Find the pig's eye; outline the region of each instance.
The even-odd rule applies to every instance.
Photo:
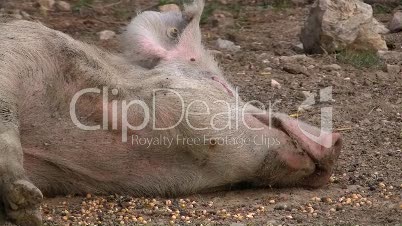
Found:
[[[176,39],[177,38],[179,33],[177,28],[173,27],[169,28],[168,28],[167,32],[167,36],[172,39]]]

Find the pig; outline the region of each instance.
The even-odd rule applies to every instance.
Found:
[[[150,31],[133,37],[131,49],[137,49],[138,57],[132,63],[123,56],[110,53],[76,40],[65,34],[48,28],[40,24],[26,21],[0,21],[0,173],[0,207],[7,220],[18,225],[41,225],[41,219],[39,207],[44,195],[93,194],[127,194],[137,196],[175,196],[226,189],[233,184],[244,182],[260,187],[275,186],[279,187],[292,186],[321,187],[328,182],[340,153],[342,141],[339,134],[324,131],[279,113],[268,112],[241,100],[235,89],[227,82],[214,59],[202,44],[199,24],[204,5],[204,0],[197,0],[186,7],[182,15],[175,17],[183,27],[178,28],[179,33],[173,42],[159,42],[166,31],[151,30],[161,26],[149,24]],[[143,24],[137,23],[132,30],[148,28]]]

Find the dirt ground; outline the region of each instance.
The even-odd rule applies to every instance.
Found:
[[[273,110],[293,115],[297,113],[304,120],[320,126],[320,109],[325,106],[333,108],[333,127],[343,135],[343,150],[330,184],[320,189],[310,190],[300,188],[284,189],[253,189],[246,186],[229,191],[170,199],[158,198],[137,198],[115,195],[104,197],[89,195],[85,197],[58,197],[45,199],[42,209],[46,225],[131,225],[138,224],[213,225],[217,224],[250,225],[402,225],[402,75],[385,73],[381,64],[358,68],[338,59],[333,55],[300,56],[297,46],[300,42],[298,36],[309,11],[309,6],[290,7],[284,6],[273,6],[253,1],[208,1],[207,12],[202,25],[204,40],[209,48],[216,49],[216,39],[221,38],[230,40],[241,46],[241,51],[234,53],[220,49],[217,57],[229,80],[239,88],[241,96],[246,100],[258,100],[267,106],[274,103]],[[107,29],[121,34],[124,26],[137,11],[154,7],[159,1],[132,0],[96,1],[68,1],[75,7],[73,12],[48,11],[46,15],[38,9],[38,5],[30,0],[12,0],[2,3],[8,13],[18,9],[29,14],[32,20],[39,20],[50,27],[67,33],[80,40],[92,43],[112,51],[119,51],[118,39],[99,41],[97,32]],[[318,94],[324,87],[333,87],[332,100],[315,104],[306,110],[298,112],[298,108],[305,98],[306,91]],[[297,73],[285,68],[288,63],[304,68],[304,73]],[[271,78],[281,83],[281,89],[271,87]],[[383,22],[390,15],[377,15]],[[326,66],[337,63],[340,68]]]

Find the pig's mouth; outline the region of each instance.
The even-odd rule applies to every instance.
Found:
[[[341,136],[337,133],[324,132],[319,129],[298,121],[287,116],[278,114],[272,117],[271,123],[273,128],[280,131],[285,138],[287,145],[282,145],[277,151],[278,160],[284,164],[288,175],[284,175],[289,181],[284,180],[276,183],[286,185],[287,183],[316,188],[327,184],[331,176],[336,162],[339,156],[342,144]],[[254,115],[258,120],[264,124],[269,125],[269,117],[264,115]]]
[[[233,92],[230,88],[228,84],[227,86],[227,83],[218,78],[219,77],[214,76],[213,75],[212,80],[218,82],[228,94],[228,95],[232,97],[234,96]]]

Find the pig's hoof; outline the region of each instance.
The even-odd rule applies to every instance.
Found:
[[[39,208],[41,202],[43,198],[41,191],[37,188],[30,182],[26,180],[18,180],[12,183],[7,184],[4,190],[3,197],[4,204],[6,208],[6,214],[9,219],[14,222],[18,225],[25,226],[37,226],[42,224],[41,215]]]

